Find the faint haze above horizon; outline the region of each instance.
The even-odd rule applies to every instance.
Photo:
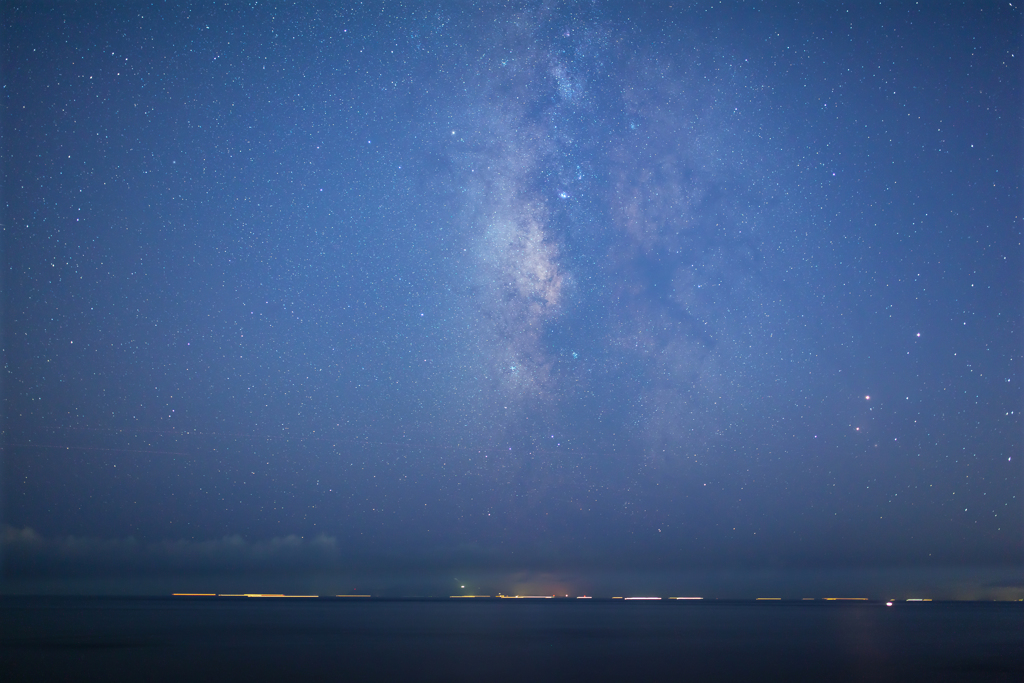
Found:
[[[728,598],[768,590],[934,591],[936,597],[1024,598],[1024,516],[1021,468],[1021,12],[1011,3],[830,3],[795,9],[763,4],[552,2],[195,5],[7,3],[2,9],[3,163],[2,592],[345,591],[426,595],[458,590],[673,591],[692,585]]]

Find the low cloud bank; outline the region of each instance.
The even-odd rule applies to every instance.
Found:
[[[29,528],[18,529],[5,526],[2,542],[2,555],[4,574],[7,578],[75,575],[246,571],[263,570],[267,571],[326,569],[336,566],[341,556],[335,538],[324,535],[308,538],[292,535],[260,541],[248,541],[237,535],[202,541],[188,540],[141,542],[133,538],[111,539],[72,536],[45,538]]]
[[[708,598],[811,597],[925,598],[971,600],[1015,600],[1024,598],[1024,569],[1019,566],[835,568],[734,568],[661,570],[609,569],[592,565],[551,570],[495,567],[493,556],[472,546],[393,556],[353,552],[326,534],[311,538],[292,535],[251,542],[237,535],[206,541],[187,540],[144,542],[132,538],[108,539],[69,536],[47,538],[27,528],[4,527],[0,549],[3,570],[0,592],[39,594],[166,594],[176,592],[251,592],[331,595],[357,593],[385,596],[444,596],[457,594],[620,595],[703,596]]]

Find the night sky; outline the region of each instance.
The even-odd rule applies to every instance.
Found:
[[[1024,597],[1024,514],[1022,485],[1021,14],[1015,3],[633,3],[29,3],[3,6],[3,561],[8,589],[102,590],[144,585],[159,591],[243,588],[430,594],[467,591],[709,590],[742,595],[743,575],[798,595],[806,577],[832,577],[821,586]]]

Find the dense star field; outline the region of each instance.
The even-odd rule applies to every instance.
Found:
[[[800,594],[803,586],[932,592],[945,597],[1024,597],[1021,450],[1021,13],[1014,3],[827,3],[785,10],[766,3],[371,3],[282,5],[9,3],[3,14],[3,563],[10,590],[303,590],[427,595],[477,591],[682,590],[687,585],[739,595],[752,584]]]

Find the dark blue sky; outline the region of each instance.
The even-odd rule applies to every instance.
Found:
[[[642,9],[607,3],[391,3],[282,5],[12,3],[3,8],[3,441],[4,561],[8,579],[138,576],[247,575],[400,576],[387,591],[476,576],[488,591],[503,590],[501,575],[554,577],[569,590],[615,572],[624,590],[643,572],[920,570],[1019,568],[1024,555],[1021,483],[1021,15],[1011,3],[843,5],[653,3]]]

